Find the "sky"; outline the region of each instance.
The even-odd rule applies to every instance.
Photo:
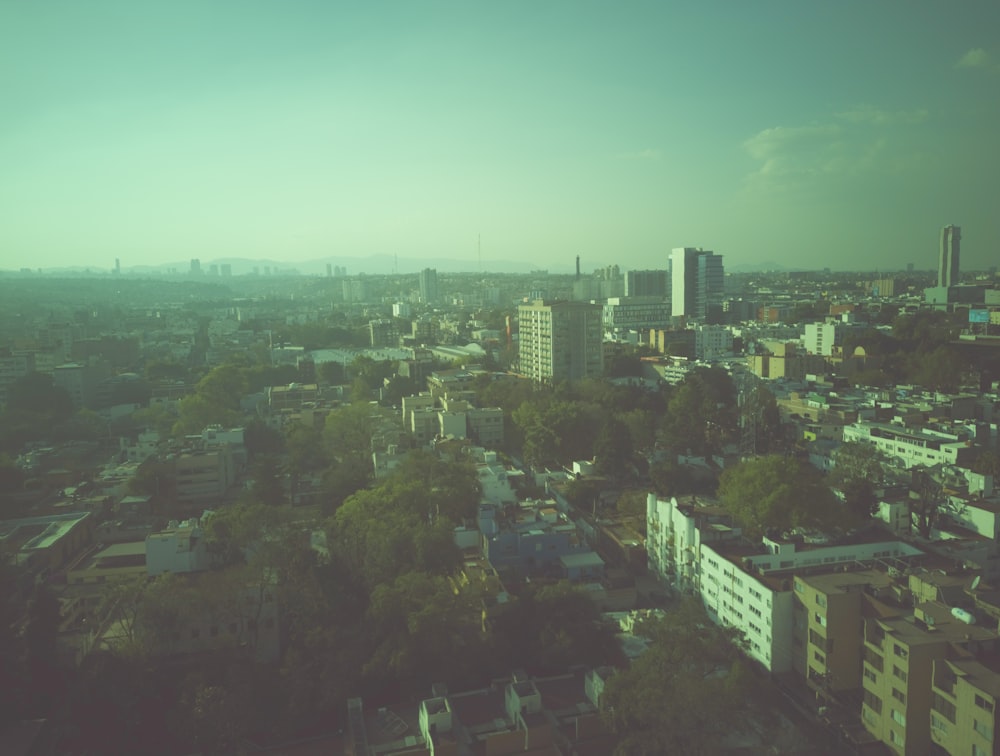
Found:
[[[935,268],[942,226],[962,226],[962,270],[983,269],[1000,261],[1000,6],[995,0],[846,0],[835,2],[709,0],[465,2],[312,0],[33,0],[0,2],[0,268],[135,265],[237,256],[293,262],[328,257],[448,258],[523,261],[525,269],[571,267],[579,254],[582,267],[665,268],[670,248],[693,245],[723,254],[727,267],[771,265],[797,269],[874,270]]]

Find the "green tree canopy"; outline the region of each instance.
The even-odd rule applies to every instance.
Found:
[[[688,453],[696,455],[709,455],[719,452],[726,441],[733,437],[737,426],[736,391],[731,379],[724,369],[714,367],[697,369],[687,376],[684,381],[674,392],[669,401],[661,430],[661,439],[666,447],[676,453]]]
[[[718,494],[721,504],[730,511],[750,538],[757,538],[770,528],[782,531],[797,527],[834,527],[842,525],[845,520],[843,509],[817,469],[808,463],[793,457],[770,455],[748,460],[724,471],[721,477]]]
[[[878,507],[877,488],[883,484],[885,477],[886,457],[878,448],[871,444],[857,441],[844,442],[834,453],[834,467],[829,477],[829,482],[843,493],[848,509],[860,518],[870,517]]]
[[[611,729],[621,736],[615,755],[628,756],[663,754],[715,754],[720,752],[723,738],[738,727],[748,714],[749,674],[740,652],[736,631],[713,625],[696,598],[690,599],[671,609],[664,619],[646,624],[643,630],[651,639],[650,647],[636,663],[612,676],[605,687],[601,702],[602,716]]]

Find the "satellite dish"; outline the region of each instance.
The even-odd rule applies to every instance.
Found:
[[[970,591],[976,591],[979,585],[981,577],[977,575],[974,579],[970,587]]]

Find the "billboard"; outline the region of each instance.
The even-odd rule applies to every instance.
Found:
[[[970,307],[968,321],[970,323],[989,323],[989,311],[985,309],[971,309]]]

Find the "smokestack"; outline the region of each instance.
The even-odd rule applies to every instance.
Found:
[[[580,257],[578,254],[576,257],[576,278],[579,279],[580,277]]]

